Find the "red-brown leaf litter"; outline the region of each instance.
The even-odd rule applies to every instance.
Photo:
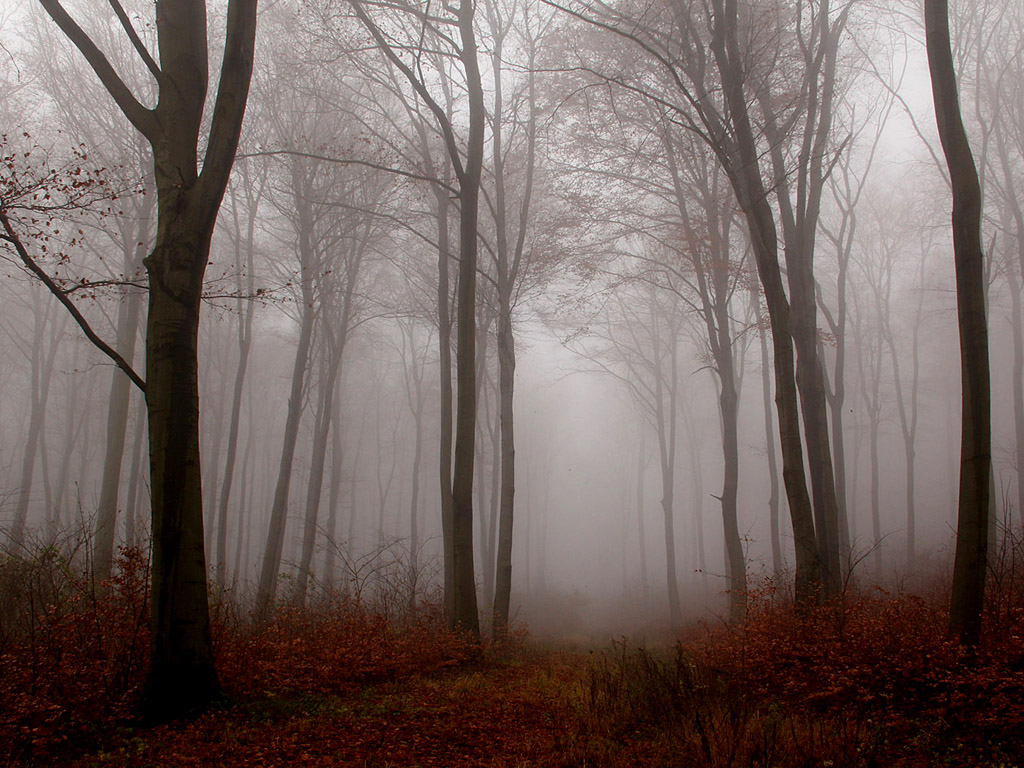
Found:
[[[749,616],[740,626],[711,623],[691,627],[679,638],[641,649],[624,640],[593,649],[556,647],[519,631],[500,643],[479,643],[445,629],[437,606],[382,612],[340,595],[302,607],[283,604],[270,622],[259,625],[223,595],[214,608],[214,633],[224,701],[192,720],[146,728],[132,718],[146,669],[146,557],[139,551],[124,551],[112,583],[95,585],[55,554],[2,564],[3,630],[0,642],[0,761],[9,766],[587,766],[1010,766],[1024,764],[1024,610],[1020,590],[1006,582],[993,590],[983,643],[970,653],[946,638],[944,594],[921,596],[864,588],[821,605],[796,609],[769,589],[750,596]]]

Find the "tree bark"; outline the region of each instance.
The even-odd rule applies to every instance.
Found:
[[[953,199],[952,222],[961,359],[962,410],[957,535],[951,601],[949,631],[967,645],[976,645],[980,635],[985,586],[989,516],[989,477],[991,466],[991,417],[988,336],[985,296],[984,257],[981,240],[981,195],[978,176],[962,121],[950,40],[947,0],[924,0],[926,43],[938,132],[949,171]]]
[[[465,166],[459,177],[460,201],[460,230],[456,368],[457,394],[452,489],[453,511],[453,553],[454,605],[448,624],[461,628],[477,638],[480,634],[473,560],[473,475],[476,422],[476,391],[475,350],[477,235],[479,193],[482,170],[484,131],[486,117],[473,23],[474,7],[470,0],[461,0],[458,12],[458,22],[462,43],[460,56],[466,75],[469,98],[469,126]]]
[[[200,468],[197,336],[202,286],[213,230],[236,150],[249,89],[255,42],[256,0],[229,0],[221,74],[200,173],[199,146],[208,81],[208,48],[205,3],[200,0],[157,0],[155,17],[159,44],[159,66],[138,42],[137,48],[159,81],[158,105],[150,111],[139,103],[92,40],[66,12],[58,0],[40,0],[44,8],[83,55],[125,115],[153,147],[158,217],[156,243],[145,262],[150,288],[146,343],[146,396],[149,420],[153,531],[150,666],[144,692],[144,712],[149,719],[171,719],[205,707],[220,691],[213,660],[208,611]]]
[[[748,223],[754,253],[771,323],[776,384],[776,406],[778,411],[784,485],[786,489],[796,546],[796,597],[799,602],[817,598],[824,573],[815,531],[815,524],[805,471],[797,392],[791,311],[783,283],[778,257],[778,236],[774,217],[760,173],[759,156],[744,92],[742,62],[738,41],[738,16],[736,0],[714,0],[714,27],[711,46],[721,77],[724,97],[729,111],[735,142],[727,156],[726,170]]]

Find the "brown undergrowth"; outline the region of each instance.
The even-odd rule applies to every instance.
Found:
[[[70,559],[50,550],[31,558],[6,558],[0,566],[0,764],[109,766],[578,766],[775,766],[1011,766],[1024,764],[1024,590],[1012,556],[996,561],[983,643],[971,654],[945,638],[945,597],[866,589],[799,613],[767,589],[751,598],[749,616],[741,626],[707,624],[690,629],[676,645],[643,649],[621,642],[606,651],[550,650],[522,634],[498,645],[480,645],[445,630],[436,605],[398,610],[326,593],[305,609],[284,601],[271,621],[259,625],[224,597],[213,605],[215,645],[225,700],[197,719],[144,730],[132,720],[146,658],[146,556],[140,551],[123,551],[110,584],[94,585]]]
[[[790,604],[773,600],[770,589],[752,597],[748,619],[739,626],[702,626],[669,649],[632,648],[625,641],[590,665],[576,703],[594,764],[668,766],[794,766],[1024,766],[1024,600],[994,587],[981,644],[969,652],[946,637],[946,601],[940,590],[931,597],[871,589],[798,611]]]

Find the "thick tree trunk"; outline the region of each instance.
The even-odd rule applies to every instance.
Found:
[[[960,337],[962,401],[960,475],[956,552],[954,566],[949,630],[965,644],[974,645],[979,639],[983,610],[987,556],[987,531],[989,523],[989,477],[991,465],[991,426],[988,333],[985,300],[984,257],[981,241],[981,193],[976,169],[961,117],[950,39],[947,0],[924,0],[924,12],[927,50],[938,130],[949,171],[953,195],[952,225],[956,276],[958,325]]]
[[[183,212],[184,202],[162,189],[157,245],[146,261],[151,286],[147,324],[146,398],[148,413],[152,503],[152,578],[151,663],[146,685],[147,715],[159,720],[202,708],[220,692],[214,665],[208,612],[199,445],[199,412],[197,340],[202,279],[207,260],[195,255],[208,253],[212,219],[205,228]]]
[[[58,0],[40,0],[46,11],[79,49],[125,115],[153,147],[158,219],[155,247],[145,261],[150,287],[146,345],[146,398],[149,418],[152,512],[151,652],[149,673],[143,694],[145,715],[151,719],[175,718],[207,706],[220,690],[214,668],[208,613],[200,463],[197,340],[202,284],[215,222],[237,147],[249,89],[255,44],[256,0],[228,0],[226,30],[218,89],[202,158],[199,149],[208,84],[208,47],[206,6],[202,0],[156,0],[155,18],[159,45],[159,65],[145,54],[146,64],[157,76],[159,95],[155,108],[147,109],[130,92],[98,47],[67,13]]]

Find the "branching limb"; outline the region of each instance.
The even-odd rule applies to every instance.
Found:
[[[14,230],[6,213],[0,210],[0,223],[3,227],[5,234],[0,236],[14,247],[25,267],[37,277],[68,311],[92,343],[119,367],[144,395],[146,388],[144,380],[120,354],[99,337],[66,292],[36,262],[28,252],[20,238]]]

